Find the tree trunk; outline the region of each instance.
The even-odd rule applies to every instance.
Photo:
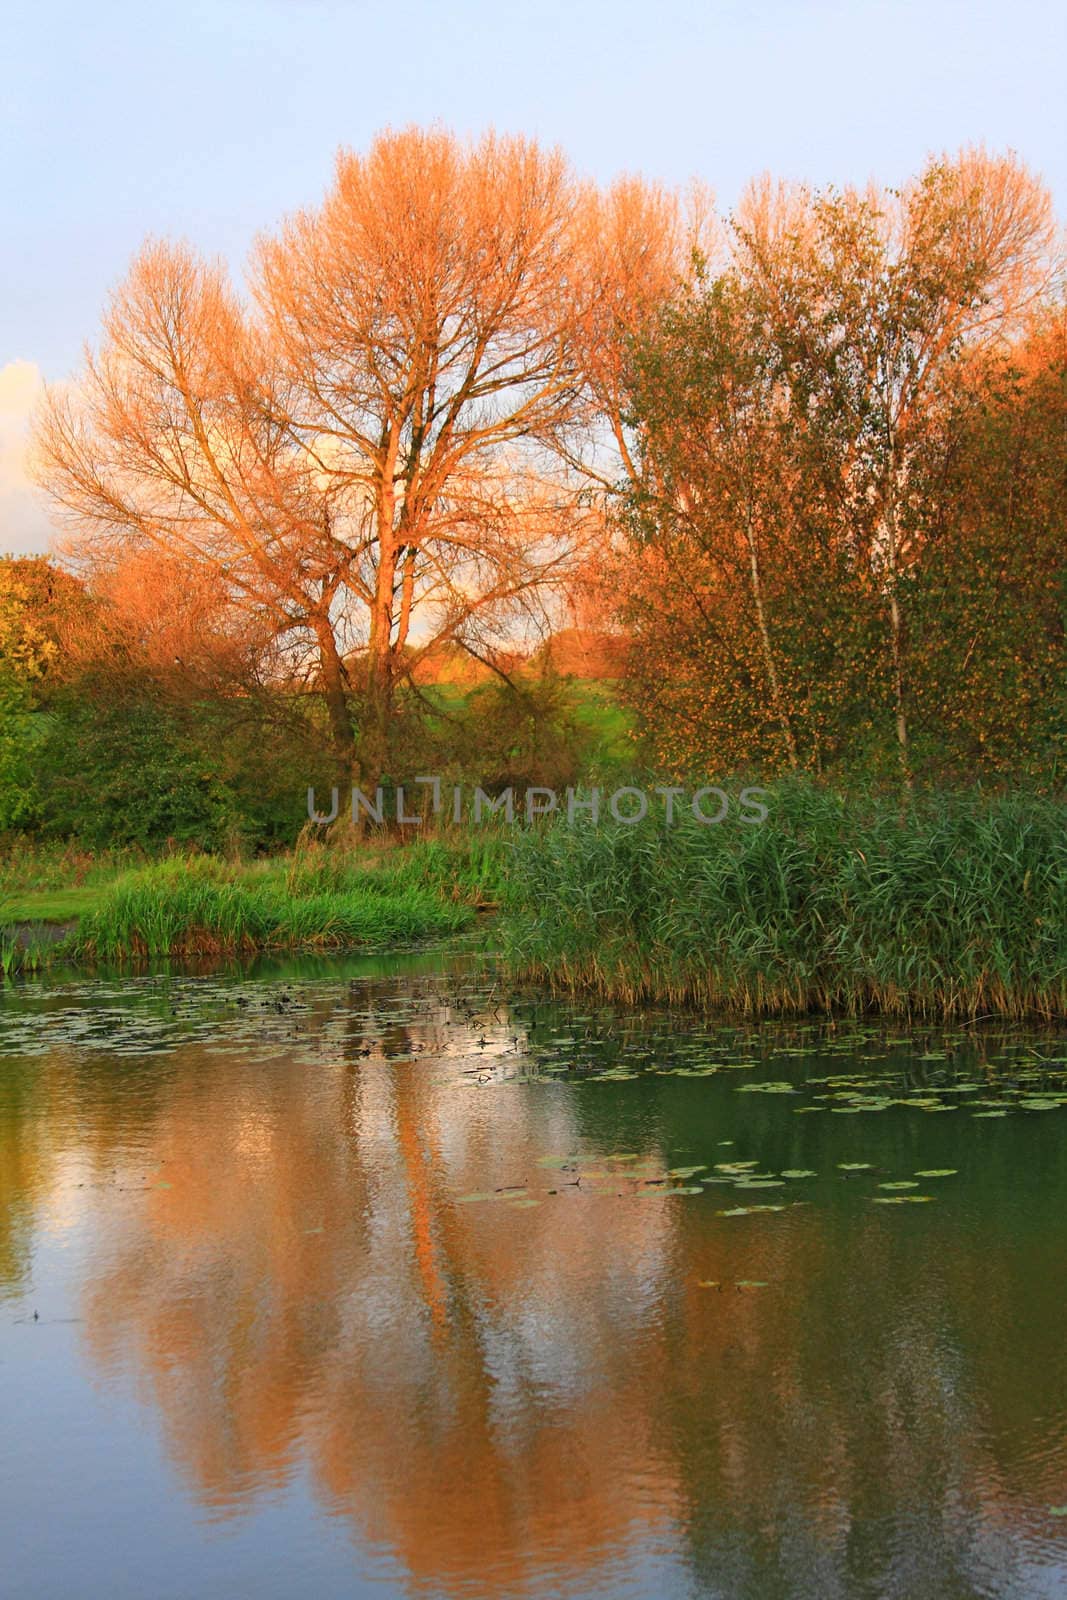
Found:
[[[897,490],[896,477],[898,456],[895,450],[891,454],[884,519],[890,622],[891,654],[892,659],[895,729],[902,790],[902,813],[906,808],[912,795],[913,781],[910,760],[905,694],[903,622],[898,589],[899,557],[896,510]]]
[[[368,792],[377,785],[387,765],[394,693],[393,605],[397,563],[397,545],[391,536],[383,533],[380,543],[380,557],[368,644],[365,714],[360,730],[358,749],[361,783]]]
[[[356,742],[348,705],[346,674],[338,649],[333,629],[327,618],[315,619],[314,626],[319,649],[320,670],[330,729],[331,739],[337,761],[339,782],[346,785],[352,781],[356,764]]]
[[[796,772],[800,768],[795,739],[785,707],[773,652],[763,599],[761,574],[755,537],[749,520],[746,520],[746,538],[748,546],[751,583],[761,640],[765,669],[768,676],[775,713],[780,726],[792,770]]]
[[[911,770],[905,700],[903,649],[903,622],[894,572],[890,589],[890,611],[895,710],[895,726],[902,787],[902,804],[907,805],[913,789],[913,776]]]

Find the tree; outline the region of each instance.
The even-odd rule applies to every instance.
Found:
[[[1053,226],[1050,197],[1017,161],[970,149],[952,161],[934,161],[901,192],[812,193],[760,185],[751,192],[736,221],[736,252],[740,269],[756,291],[777,356],[780,381],[816,447],[813,455],[828,490],[838,501],[842,526],[886,611],[892,675],[894,728],[903,789],[913,782],[908,729],[909,686],[904,601],[908,576],[922,556],[927,522],[916,466],[931,432],[942,424],[964,356],[1008,337],[1048,283]]]
[[[1067,317],[1062,303],[1043,308],[1014,347],[971,362],[946,427],[948,442],[931,452],[933,479],[927,490],[934,511],[927,534],[929,555],[917,573],[908,599],[914,632],[922,648],[914,652],[914,719],[927,766],[942,778],[982,771],[999,776],[1025,774],[1032,783],[1062,783],[1067,732],[1067,676],[1064,672],[1067,582]]]
[[[14,558],[0,558],[0,831],[29,828],[38,820],[41,799],[36,769],[41,729],[36,715],[43,689],[62,667],[60,633],[64,620],[81,612],[85,601],[80,583],[42,557]]]
[[[610,251],[597,255],[588,224],[589,187],[576,181],[560,155],[522,139],[485,138],[469,147],[448,134],[413,129],[376,138],[366,156],[342,153],[327,199],[260,242],[252,266],[253,305],[242,305],[218,268],[169,243],[147,245],[108,310],[103,344],[73,394],[51,395],[38,432],[43,478],[90,545],[150,547],[210,573],[229,598],[271,621],[279,642],[314,657],[339,765],[370,788],[386,767],[397,684],[441,641],[490,638],[515,612],[547,603],[582,544],[601,525],[581,442],[603,432],[600,392],[583,367],[584,333],[611,303]],[[666,228],[626,257],[631,271],[655,288],[671,279],[680,236]],[[649,207],[615,208],[635,222],[670,218],[671,202],[662,196]]]
[[[661,315],[649,336],[634,343],[630,371],[631,405],[639,439],[640,471],[629,497],[631,545],[619,575],[626,617],[636,634],[630,656],[632,698],[662,763],[677,774],[759,764],[763,771],[819,769],[869,737],[872,702],[882,700],[862,600],[862,584],[813,461],[808,431],[791,402],[757,294],[734,265],[712,276],[704,274]]]
[[[735,218],[730,256],[719,270],[702,272],[631,344],[628,383],[639,465],[629,498],[631,536],[620,573],[635,639],[631,655],[634,696],[659,758],[676,771],[711,764],[822,767],[846,757],[879,768],[890,751],[905,793],[912,783],[916,722],[927,754],[945,734],[949,703],[991,629],[983,608],[952,608],[938,574],[984,594],[981,572],[1003,566],[1024,610],[1031,602],[1019,554],[1007,555],[1022,503],[1004,499],[1007,483],[1023,484],[1006,442],[1024,413],[993,399],[978,373],[1006,375],[1005,356],[1049,277],[1051,230],[1048,197],[1016,162],[968,152],[953,163],[934,163],[900,194],[826,193],[757,185]],[[1027,438],[1049,443],[1030,497],[1044,508],[1055,477],[1055,410],[1028,405]],[[982,405],[989,411],[988,442],[999,441],[985,468],[973,470]],[[961,488],[958,464],[968,459],[981,504]],[[956,509],[965,503],[971,520],[966,537]]]

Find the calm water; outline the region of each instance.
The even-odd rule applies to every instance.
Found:
[[[1067,1046],[1049,1035],[889,1035],[878,1029],[727,1028],[673,1014],[559,1006],[503,990],[439,957],[385,963],[8,988],[0,1009],[0,1593],[40,1600],[53,1597],[590,1596],[944,1600],[1067,1595]]]

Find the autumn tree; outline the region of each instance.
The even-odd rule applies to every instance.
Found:
[[[85,595],[77,580],[44,557],[6,558],[0,558],[0,831],[27,828],[36,821],[40,808],[35,762],[39,741],[39,719],[34,715],[49,684],[64,668],[62,641],[64,627],[85,610]]]
[[[1067,620],[1067,315],[1062,301],[1040,309],[1013,347],[984,354],[969,366],[946,426],[947,444],[931,452],[934,477],[927,490],[933,510],[926,534],[929,554],[911,587],[909,606],[917,648],[912,652],[916,739],[926,767],[944,782],[981,770],[997,776],[1022,776],[1039,785],[1061,784],[1067,750],[1067,673],[1064,669]]]
[[[903,604],[907,580],[923,552],[928,502],[916,463],[950,406],[963,357],[1010,336],[1049,281],[1053,225],[1049,195],[1015,159],[969,150],[953,160],[936,160],[901,191],[812,192],[756,185],[739,212],[735,228],[737,264],[756,293],[777,360],[779,380],[814,447],[809,456],[827,492],[838,501],[841,536],[850,543],[886,616],[897,754],[903,786],[910,787],[908,638]]]
[[[972,152],[931,166],[901,193],[825,193],[757,185],[734,220],[729,259],[679,295],[633,348],[628,380],[641,470],[630,498],[632,539],[622,572],[634,639],[635,697],[660,759],[679,771],[695,763],[819,768],[843,759],[878,765],[889,747],[905,791],[913,781],[915,717],[945,724],[945,706],[934,715],[927,660],[938,655],[940,682],[949,684],[948,653],[972,662],[976,647],[954,632],[938,646],[928,637],[932,588],[959,484],[949,466],[974,436],[975,372],[1001,361],[1049,278],[1051,236],[1048,196],[1016,162]],[[988,471],[980,477],[990,494],[999,494]]]
[[[589,229],[589,186],[577,181],[561,156],[523,139],[485,138],[470,146],[445,133],[413,130],[378,137],[366,155],[342,153],[327,199],[260,241],[251,266],[252,303],[242,303],[219,268],[170,243],[146,246],[107,311],[103,344],[73,392],[50,397],[38,434],[43,477],[91,549],[149,548],[209,574],[227,596],[272,624],[279,645],[313,654],[338,764],[371,788],[386,768],[396,691],[424,655],[444,642],[489,639],[518,611],[546,604],[600,520],[588,465],[604,436],[603,385],[588,371],[589,327],[610,313],[619,226],[661,220],[626,257],[629,273],[658,293],[681,267],[669,196],[613,208],[616,237],[606,253]]]
[[[632,655],[643,698],[672,704],[690,726],[680,742],[669,738],[670,714],[661,730],[660,759],[734,764],[754,760],[793,771],[820,759],[827,731],[820,727],[819,704],[843,644],[839,628],[826,629],[820,601],[846,578],[834,551],[793,416],[777,380],[775,352],[765,338],[751,289],[734,270],[698,281],[660,317],[653,337],[634,344],[631,369],[632,405],[640,423],[641,472],[630,495],[630,525],[638,549],[625,586],[628,614],[638,634]],[[806,633],[805,648],[797,650],[798,627]]]

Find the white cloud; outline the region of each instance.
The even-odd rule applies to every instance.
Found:
[[[30,482],[27,467],[30,416],[44,383],[36,363],[17,359],[0,368],[0,553],[26,554],[47,551],[55,534],[43,498]]]

